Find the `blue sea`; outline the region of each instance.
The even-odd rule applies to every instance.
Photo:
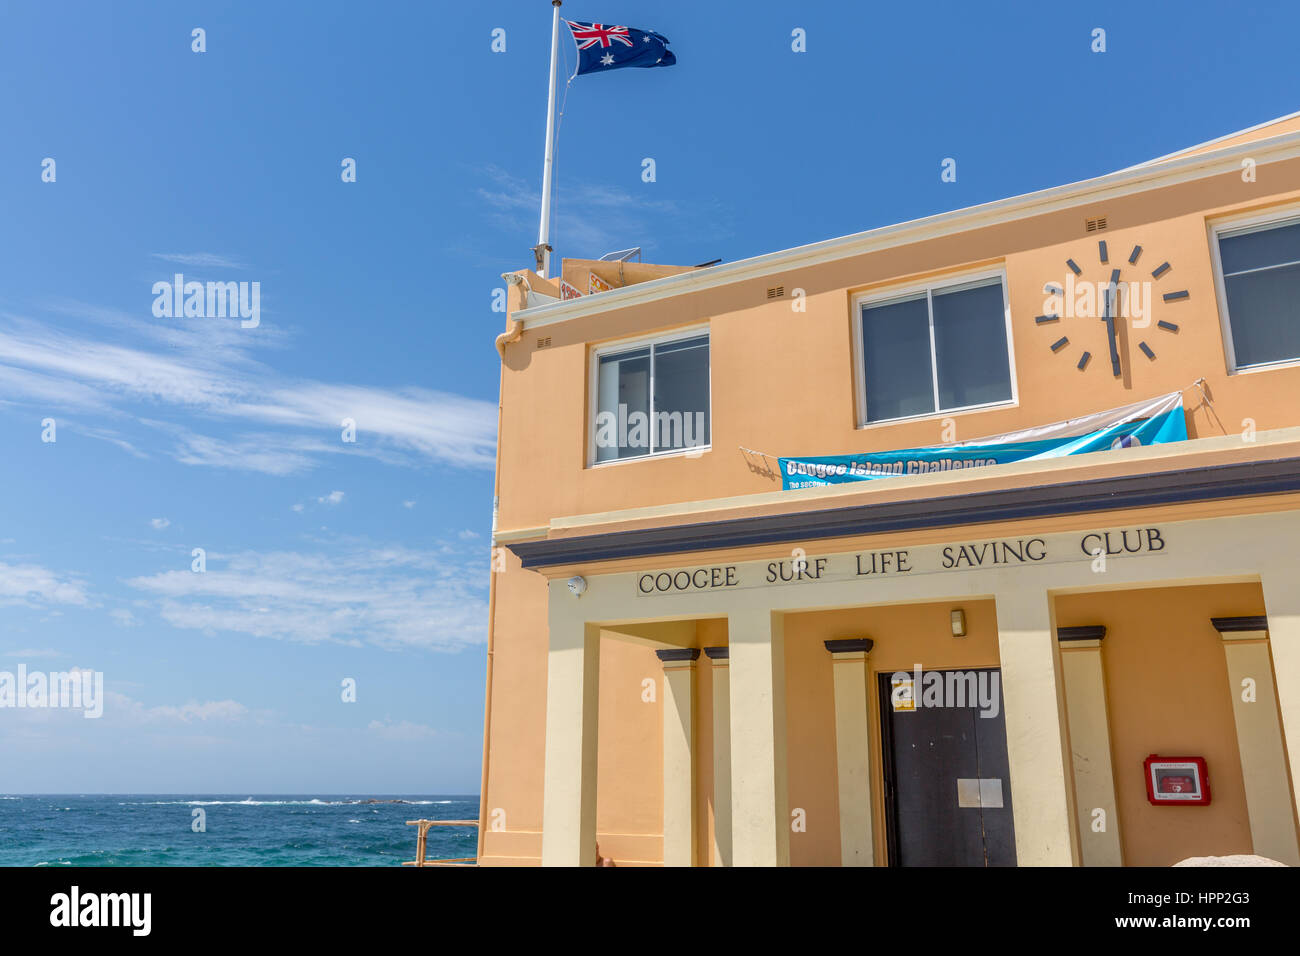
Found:
[[[415,858],[417,827],[404,825],[406,820],[423,819],[468,820],[478,818],[479,798],[470,796],[361,795],[133,795],[38,795],[0,796],[0,866],[395,866]],[[474,857],[478,832],[473,827],[431,827],[428,838],[427,859]],[[201,817],[206,831],[194,833],[194,822]]]

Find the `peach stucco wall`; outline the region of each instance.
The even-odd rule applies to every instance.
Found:
[[[1239,433],[1248,418],[1261,430],[1297,424],[1300,366],[1228,376],[1206,225],[1208,219],[1300,200],[1300,161],[1268,166],[1268,176],[1250,185],[1232,173],[1091,206],[892,249],[758,280],[580,318],[528,332],[506,349],[501,439],[499,527],[504,530],[539,528],[555,517],[775,490],[776,482],[748,468],[740,445],[777,455],[827,454],[908,447],[940,442],[943,416],[856,429],[851,300],[854,294],[976,265],[1006,269],[1019,404],[954,415],[957,439],[974,438],[1080,415],[1184,388],[1203,376],[1215,409],[1202,408],[1195,389],[1187,392],[1188,424],[1193,437]],[[586,467],[589,349],[596,343],[705,322],[711,333],[712,449],[697,458],[674,456]],[[1127,330],[1127,374],[1116,381],[1107,367],[1103,323],[1081,318],[1038,327],[1033,318],[1044,311],[1043,283],[1064,281],[1066,257],[1085,267],[1084,278],[1103,280],[1109,272],[1097,262],[1097,238],[1106,238],[1123,279],[1149,279],[1151,268],[1168,259],[1173,268],[1154,284],[1154,317],[1179,323],[1180,333]],[[788,300],[766,301],[767,285],[806,289],[807,312],[794,313]],[[1105,233],[1084,234],[1084,218],[1104,213],[1111,225]],[[1086,372],[1075,371],[1079,342],[1095,356]],[[1064,333],[1076,344],[1054,356],[1047,346]],[[1186,288],[1187,301],[1164,303],[1160,293]],[[1136,349],[1139,340],[1148,340],[1158,357],[1151,362]],[[1128,252],[1139,243],[1144,250],[1138,266],[1127,266]]]

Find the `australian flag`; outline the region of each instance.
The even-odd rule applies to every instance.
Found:
[[[659,34],[627,27],[564,20],[572,34],[578,49],[578,67],[574,75],[602,72],[623,67],[644,67],[671,66],[676,62],[674,54],[667,48],[668,39]]]

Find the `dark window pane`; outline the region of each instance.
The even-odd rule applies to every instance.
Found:
[[[1224,282],[1236,363],[1239,367],[1300,358],[1300,266],[1292,266],[1226,277]]]
[[[706,445],[709,441],[709,342],[708,335],[654,346],[654,424],[653,435],[654,451],[666,451]]]
[[[1300,222],[1287,225],[1221,238],[1219,242],[1221,260],[1225,276],[1237,272],[1287,263],[1300,262]]]
[[[919,298],[862,308],[863,363],[868,421],[877,421],[935,412],[932,377],[928,311],[926,298]]]
[[[601,356],[599,360],[597,391],[596,446],[596,462],[649,454],[650,349],[643,348],[612,355]]]
[[[949,409],[1010,400],[1011,390],[1003,292],[1000,281],[992,284],[956,291],[932,294],[936,359],[938,374],[940,409]]]

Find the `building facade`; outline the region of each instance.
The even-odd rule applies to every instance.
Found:
[[[512,274],[502,372],[479,863],[592,865],[599,854],[621,865],[1167,865],[1190,856],[1254,853],[1299,866],[1294,769],[1300,765],[1300,117],[1293,116],[1104,177],[743,261],[695,268],[566,259],[561,278]],[[779,459],[946,445],[1037,428],[1181,391],[1188,440],[1107,450],[784,490]]]

